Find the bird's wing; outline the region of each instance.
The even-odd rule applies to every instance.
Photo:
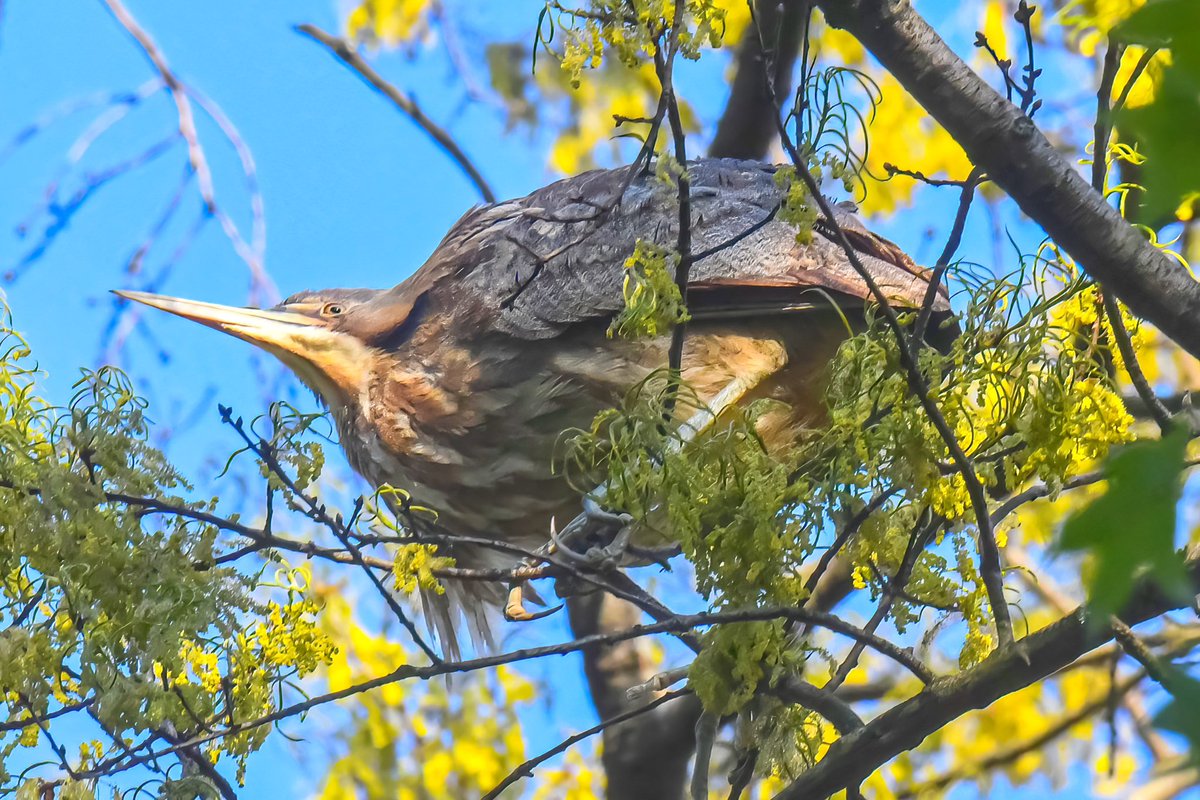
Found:
[[[594,171],[554,183],[520,199],[472,210],[455,225],[426,264],[395,291],[425,295],[473,329],[532,339],[554,336],[573,323],[609,316],[623,308],[623,265],[641,238],[673,251],[678,237],[677,188],[651,174],[629,178],[629,168]],[[871,296],[868,288],[836,240],[827,220],[817,220],[810,243],[798,243],[794,226],[776,219],[783,191],[775,180],[776,167],[756,162],[708,158],[690,163],[693,261],[689,276],[689,309],[696,318],[799,310],[827,303],[832,296],[840,303],[861,304]],[[920,306],[927,290],[928,274],[892,243],[869,232],[845,205],[836,208],[837,221],[876,283],[896,306]],[[949,310],[944,291],[937,297],[935,311]]]

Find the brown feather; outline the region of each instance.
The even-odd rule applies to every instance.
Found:
[[[607,336],[608,321],[624,306],[622,264],[642,238],[672,249],[676,241],[677,191],[648,174],[631,178],[627,169],[591,172],[547,186],[523,198],[471,210],[455,225],[423,266],[406,281],[366,301],[338,325],[379,353],[369,383],[334,411],[351,464],[373,484],[397,484],[439,511],[441,523],[455,533],[492,538],[531,549],[546,542],[552,518],[562,525],[579,511],[579,497],[550,468],[563,429],[588,426],[596,413],[619,402],[630,386],[666,364],[670,336],[633,342]],[[821,423],[826,366],[872,296],[824,219],[815,226],[811,242],[800,243],[793,227],[774,218],[782,196],[772,166],[754,162],[703,160],[691,163],[694,254],[689,291],[690,322],[682,359],[683,377],[707,403],[740,376],[770,373],[747,397],[772,397],[787,405],[763,419],[759,431],[771,446],[787,446],[802,428]],[[928,275],[893,244],[867,231],[849,209],[838,207],[837,220],[875,282],[896,306],[916,307],[926,295]],[[470,609],[470,628],[485,634],[481,601],[499,599],[495,583],[453,583],[445,596],[427,596],[429,615],[452,653],[456,652],[451,604]],[[452,553],[463,568],[512,564],[512,560],[484,547],[456,547]],[[935,296],[935,312],[949,312],[945,290]]]

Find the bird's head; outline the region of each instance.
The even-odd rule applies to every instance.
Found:
[[[277,357],[286,365],[327,404],[334,407],[351,405],[361,394],[377,364],[386,356],[387,339],[407,318],[413,306],[387,291],[364,289],[328,289],[296,293],[271,309],[242,308],[133,291],[116,291],[119,296],[195,321],[246,341]]]

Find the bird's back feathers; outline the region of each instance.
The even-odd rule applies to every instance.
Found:
[[[677,189],[651,174],[631,176],[629,169],[597,170],[553,183],[525,197],[472,210],[455,225],[426,264],[396,290],[427,293],[436,306],[459,316],[472,329],[532,340],[556,336],[571,324],[613,315],[624,307],[622,266],[640,238],[672,251],[677,241]],[[777,167],[757,162],[707,158],[690,163],[693,259],[689,288],[697,290],[697,311],[721,312],[724,299],[729,298],[728,313],[744,307],[758,314],[771,309],[790,310],[805,302],[821,302],[817,290],[861,305],[871,294],[825,220],[818,220],[809,243],[798,243],[794,226],[777,218],[784,191],[775,179]],[[896,306],[919,307],[926,292],[928,275],[894,244],[869,232],[845,203],[836,208],[837,221],[876,283]],[[949,301],[942,291],[933,310],[947,311]]]

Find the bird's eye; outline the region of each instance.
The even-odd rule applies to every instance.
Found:
[[[336,316],[342,314],[344,309],[342,305],[335,303],[330,303],[325,305],[322,311],[323,315],[330,316]]]

